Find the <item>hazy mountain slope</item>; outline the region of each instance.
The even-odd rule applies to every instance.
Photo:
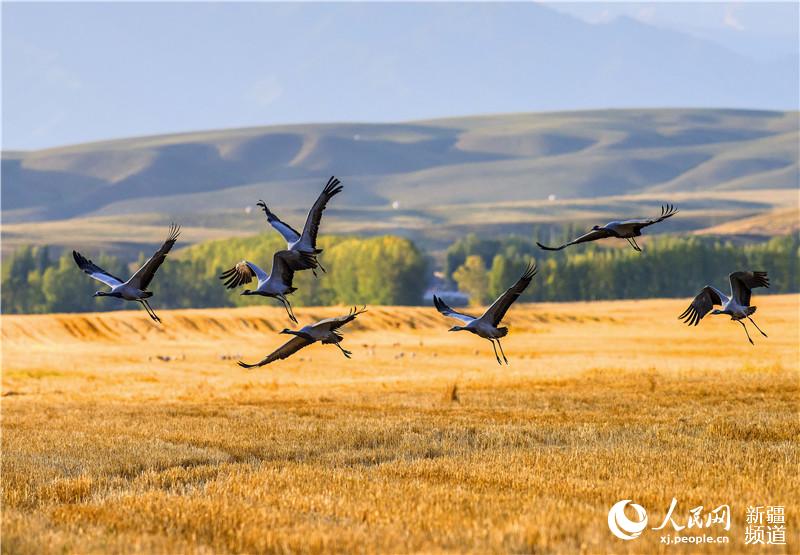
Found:
[[[646,209],[686,193],[687,210],[727,198],[717,191],[763,191],[762,195],[741,196],[736,210],[717,212],[732,220],[784,207],[798,184],[798,113],[721,110],[624,110],[485,116],[395,124],[336,124],[266,127],[119,140],[31,152],[4,153],[2,163],[4,239],[23,242],[28,224],[70,218],[102,218],[103,225],[113,225],[116,216],[120,226],[136,228],[137,215],[147,214],[148,226],[174,220],[236,233],[260,231],[259,213],[241,219],[242,210],[263,198],[284,217],[301,226],[308,207],[329,175],[340,176],[347,188],[331,205],[325,224],[329,231],[393,231],[415,235],[447,236],[465,225],[502,225],[577,217],[570,207],[584,199],[595,199],[594,206],[606,205],[608,211],[629,210],[620,199],[635,198]],[[592,208],[579,211],[583,218],[593,218]],[[717,220],[698,224],[699,228],[724,222]],[[41,229],[65,229],[62,224]]]
[[[4,210],[35,209],[42,220],[90,213],[121,201],[213,191],[248,184],[311,181],[333,173],[364,183],[364,195],[349,195],[348,205],[381,204],[397,199],[421,205],[464,187],[470,194],[462,200],[518,200],[556,194],[563,198],[633,193],[668,184],[667,190],[689,190],[697,187],[714,188],[736,178],[740,188],[747,188],[746,177],[797,166],[797,114],[731,111],[665,110],[514,115],[394,125],[329,125],[268,128],[101,143],[9,155],[3,159]],[[419,199],[412,184],[450,182],[449,187],[432,187],[433,198]],[[475,180],[497,180],[491,191],[471,186]],[[772,187],[793,186],[791,173],[783,183],[772,183]],[[284,203],[292,206],[301,201],[290,198]]]
[[[112,7],[19,2],[6,5],[8,54],[4,60],[4,139],[10,146],[54,145],[107,136],[122,136],[282,121],[407,121],[443,115],[564,110],[593,106],[616,107],[715,106],[795,110],[798,105],[797,38],[792,49],[776,48],[768,60],[746,48],[740,54],[709,40],[625,18],[595,25],[553,10],[559,6],[530,2],[344,2],[270,3],[244,2],[229,6],[181,3],[114,3]],[[56,68],[81,76],[81,93],[47,74],[41,50],[59,52]],[[752,31],[737,33],[738,48]]]
[[[800,228],[800,208],[796,206],[792,208],[777,210],[747,218],[728,222],[696,231],[700,235],[724,235],[757,236],[796,233]]]

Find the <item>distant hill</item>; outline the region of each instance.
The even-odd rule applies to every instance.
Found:
[[[714,235],[729,236],[733,235],[745,237],[752,236],[782,235],[797,232],[800,227],[800,209],[797,205],[793,208],[781,209],[747,218],[732,221],[696,231],[697,235]]]
[[[264,225],[259,211],[245,212],[262,198],[283,217],[300,226],[311,203],[329,175],[339,176],[346,190],[332,202],[323,224],[326,232],[396,232],[432,241],[445,240],[469,229],[487,232],[524,231],[533,223],[557,223],[656,213],[660,202],[679,202],[684,214],[663,229],[697,230],[797,205],[799,113],[705,109],[662,109],[513,114],[389,124],[323,124],[236,129],[117,140],[29,152],[4,152],[2,160],[2,210],[4,249],[24,242],[89,245],[109,239],[122,250],[161,237],[165,223],[175,220],[198,232],[183,234],[189,243],[221,236],[261,232]]]

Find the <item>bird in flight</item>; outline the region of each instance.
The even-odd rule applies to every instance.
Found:
[[[287,358],[303,348],[317,342],[336,345],[347,359],[351,358],[352,353],[342,348],[340,344],[344,337],[336,330],[356,319],[357,316],[366,312],[366,307],[359,309],[353,307],[347,315],[338,317],[325,319],[310,325],[305,326],[297,331],[285,329],[279,333],[294,335],[294,337],[276,350],[257,363],[249,364],[239,361],[239,366],[246,368],[262,367],[275,361]]]
[[[525,271],[516,283],[497,298],[481,317],[477,318],[455,311],[440,298],[434,295],[433,300],[435,306],[439,312],[446,316],[460,320],[467,325],[461,326],[454,326],[448,331],[467,331],[488,340],[492,343],[497,362],[502,364],[498,355],[495,341],[499,347],[504,361],[508,366],[508,362],[499,339],[508,334],[508,327],[498,327],[510,306],[514,303],[529,285],[533,277],[538,272],[535,265],[529,264]]]
[[[141,303],[153,320],[160,323],[161,321],[150,306],[147,300],[154,294],[147,289],[156,272],[163,262],[178,238],[180,231],[179,225],[171,224],[168,237],[158,251],[149,259],[126,281],[119,278],[107,272],[73,249],[73,257],[79,268],[96,280],[101,282],[112,288],[110,292],[98,291],[93,296],[98,297],[108,296]]]
[[[744,329],[750,343],[754,345],[743,319],[749,320],[763,336],[768,337],[750,317],[756,310],[756,306],[750,306],[752,289],[758,287],[769,287],[769,280],[766,272],[758,271],[740,271],[729,274],[731,290],[731,297],[727,296],[717,289],[711,286],[705,286],[698,295],[694,298],[689,306],[678,318],[683,320],[687,324],[696,326],[702,318],[710,312],[714,315],[721,314],[726,314],[730,316],[732,321],[740,323]],[[722,310],[712,308],[717,305],[721,306]]]
[[[337,178],[332,175],[309,212],[302,234],[298,232],[288,224],[279,219],[267,206],[262,199],[257,204],[265,213],[269,224],[282,235],[287,242],[287,249],[294,254],[305,254],[310,256],[298,256],[286,257],[293,271],[311,269],[315,276],[317,266],[324,272],[326,271],[319,263],[317,256],[323,251],[316,246],[317,237],[323,211],[331,198],[342,191],[343,187]]]
[[[650,219],[636,219],[620,221],[613,221],[608,223],[603,226],[594,226],[591,231],[577,238],[558,247],[549,247],[537,242],[537,244],[542,250],[556,251],[561,250],[568,246],[597,240],[611,237],[614,238],[626,239],[634,250],[641,252],[640,248],[634,238],[642,235],[641,230],[645,227],[661,222],[679,212],[671,205],[662,206],[661,213],[658,217]]]
[[[290,304],[286,296],[297,290],[292,285],[294,273],[287,260],[294,255],[286,250],[274,252],[272,268],[269,275],[253,263],[246,260],[243,260],[221,274],[219,279],[226,280],[224,284],[229,290],[252,282],[254,276],[257,280],[257,286],[255,290],[246,289],[239,294],[244,295],[258,295],[278,299],[284,306],[290,319],[297,323]],[[301,252],[299,256],[309,256]]]

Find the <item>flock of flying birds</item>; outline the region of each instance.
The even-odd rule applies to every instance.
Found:
[[[294,272],[309,270],[317,277],[317,271],[326,272],[318,259],[323,250],[316,246],[322,214],[331,198],[342,191],[343,187],[338,179],[331,177],[309,212],[302,233],[280,220],[262,200],[256,204],[264,211],[268,222],[287,241],[287,248],[274,253],[269,274],[250,261],[243,260],[220,275],[225,287],[232,290],[257,280],[256,289],[244,289],[240,295],[256,295],[277,299],[284,306],[291,321],[298,324],[287,296],[297,290],[292,285]],[[754,344],[743,320],[748,319],[763,336],[767,336],[751,318],[757,307],[750,305],[752,288],[770,286],[766,272],[754,271],[739,271],[730,274],[731,295],[727,296],[713,286],[705,286],[679,318],[689,325],[697,325],[706,314],[725,314],[742,325],[749,341]],[[155,254],[127,280],[115,277],[74,250],[72,254],[78,267],[93,278],[110,287],[111,291],[98,291],[93,296],[107,296],[140,303],[154,321],[161,322],[147,301],[154,294],[147,289],[155,274],[176,242],[180,232],[179,226],[171,224],[167,239]],[[507,311],[526,289],[538,271],[534,264],[529,264],[522,276],[478,318],[453,310],[438,296],[433,296],[433,304],[441,314],[461,321],[463,325],[452,326],[449,331],[467,331],[490,341],[498,364],[502,364],[500,357],[509,364],[499,340],[507,335],[508,327],[499,327]],[[316,342],[336,345],[348,359],[352,353],[341,346],[342,336],[339,330],[367,310],[353,307],[347,315],[322,320],[294,331],[287,328],[279,333],[295,336],[256,364],[237,363],[244,368],[260,367],[287,357]],[[557,251],[572,245],[607,238],[626,239],[635,251],[642,252],[635,239],[640,236],[643,228],[661,222],[678,212],[672,205],[663,206],[657,218],[613,221],[603,226],[594,226],[591,231],[558,247],[550,247],[537,243],[542,250]]]

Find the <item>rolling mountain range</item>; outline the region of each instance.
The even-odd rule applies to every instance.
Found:
[[[594,24],[565,13],[565,5],[528,2],[394,2],[87,3],[71,4],[16,2],[4,6],[3,135],[5,147],[35,149],[115,137],[127,137],[193,130],[304,122],[388,122],[475,114],[559,111],[580,109],[702,106],[794,110],[799,106],[797,12],[791,3],[730,7],[743,18],[737,29],[697,30],[702,21],[722,19],[725,8],[676,3],[643,9],[661,13],[680,11],[682,24],[670,28],[661,17],[640,19],[625,15]],[[602,11],[601,2],[590,9]]]
[[[446,241],[468,230],[492,233],[513,231],[524,233],[533,223],[554,224],[658,213],[660,202],[678,203],[684,214],[662,230],[696,231],[797,206],[799,123],[797,112],[696,109],[646,109],[492,115],[390,124],[330,124],[259,127],[125,139],[26,152],[2,153],[2,209],[4,250],[26,243],[80,246],[112,244],[111,250],[134,250],[163,234],[163,227],[171,220],[183,222],[187,242],[263,231],[262,216],[253,205],[263,198],[280,216],[300,226],[307,210],[329,175],[337,175],[345,185],[345,192],[332,202],[323,224],[326,232],[399,233],[429,242]],[[755,227],[769,233],[769,225]]]

